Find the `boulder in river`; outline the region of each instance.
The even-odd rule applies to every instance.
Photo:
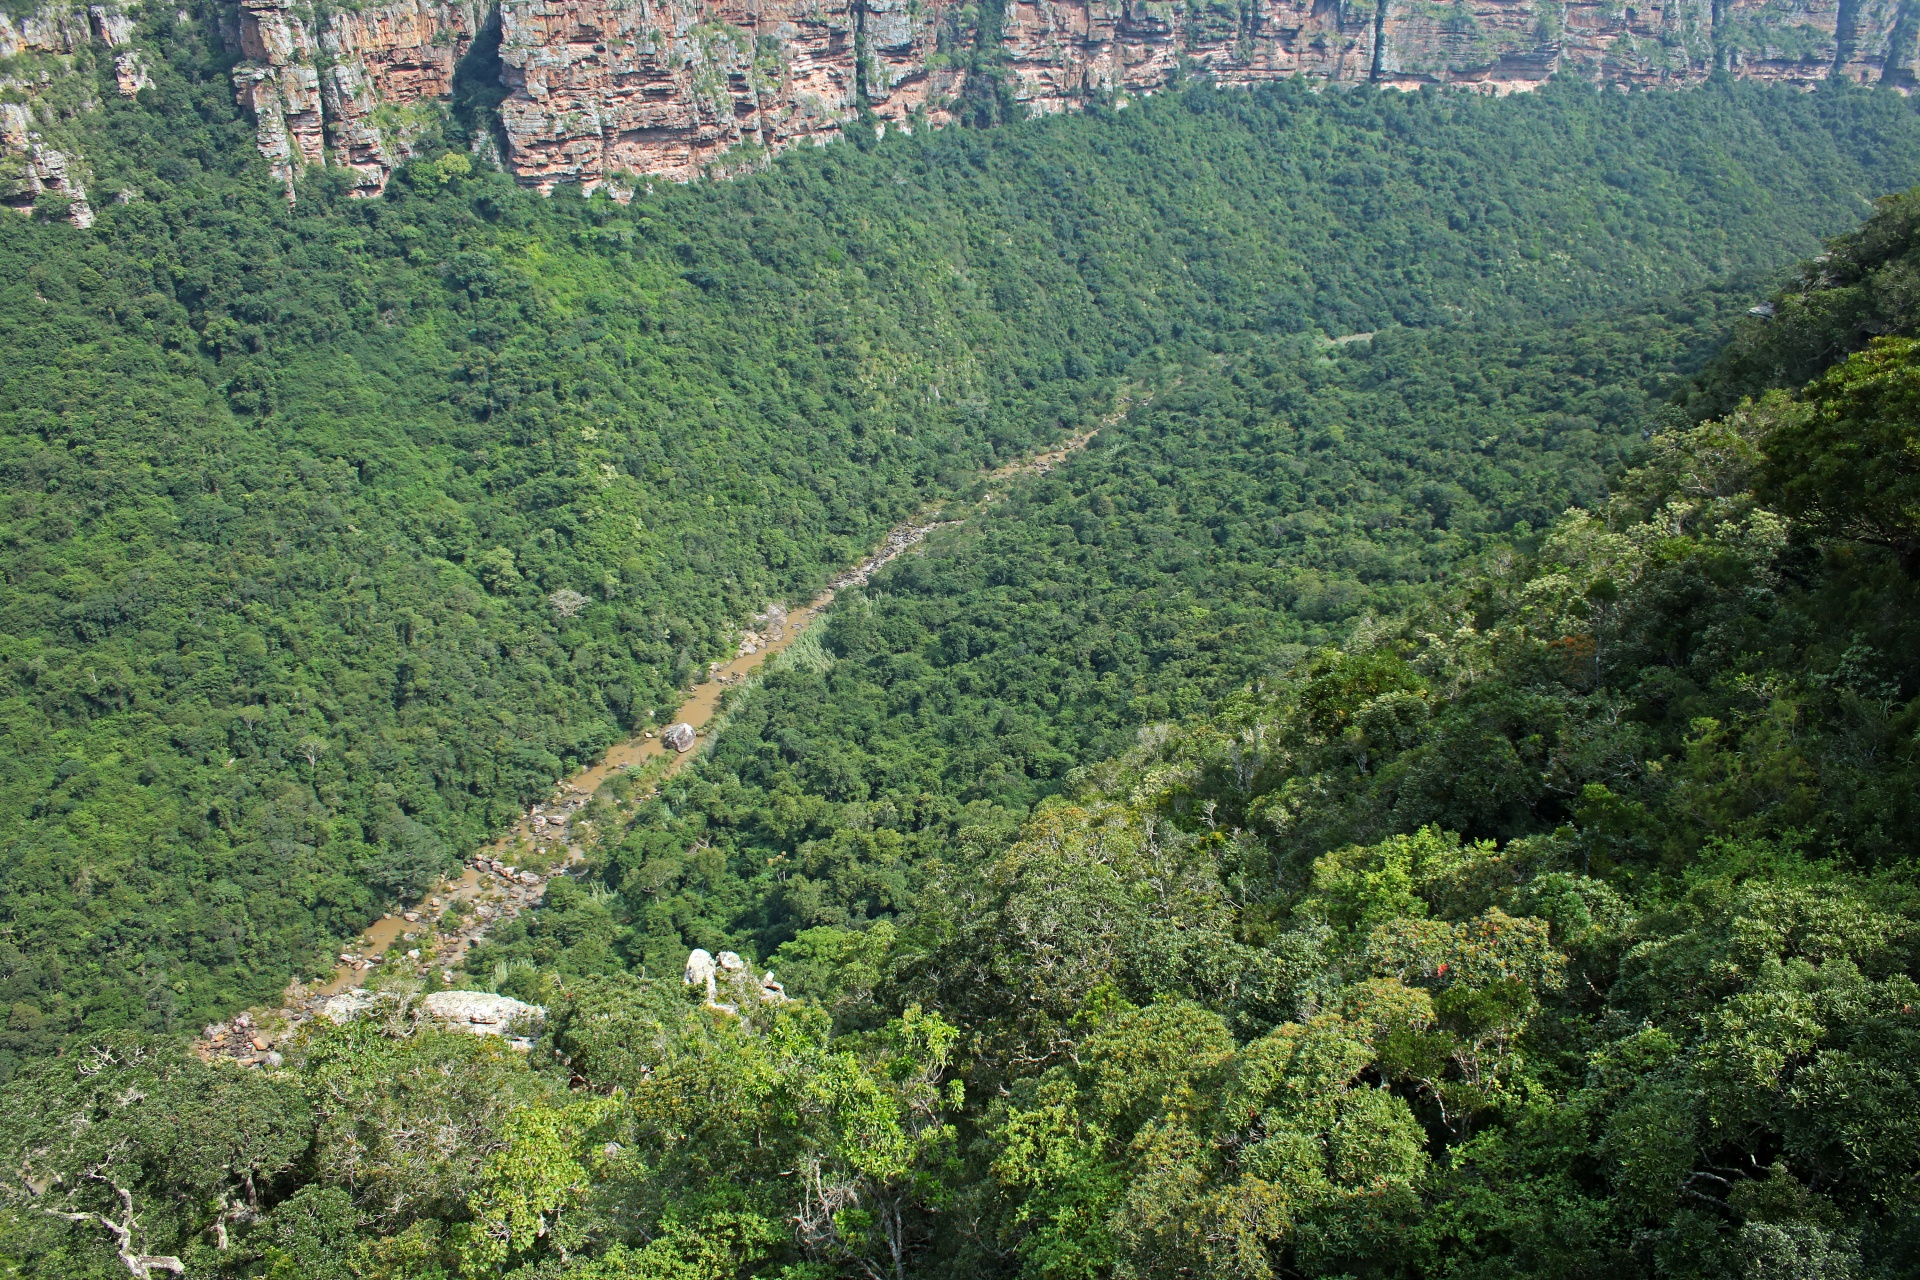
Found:
[[[661,738],[665,744],[677,752],[686,752],[694,746],[697,734],[692,725],[682,722],[671,726],[662,733]]]

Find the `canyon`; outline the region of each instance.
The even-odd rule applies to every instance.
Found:
[[[246,0],[199,15],[153,0],[146,6],[48,0],[22,16],[0,11],[0,199],[25,210],[48,192],[71,201],[74,221],[90,221],[84,157],[62,139],[64,124],[97,107],[103,84],[132,97],[150,82],[145,33],[157,22],[211,21],[232,55],[235,96],[256,123],[258,149],[291,197],[297,175],[310,165],[342,169],[356,194],[378,194],[401,162],[440,145],[461,82],[467,83],[475,158],[544,193],[563,183],[624,197],[647,178],[683,181],[741,171],[794,144],[827,142],[849,127],[914,130],[972,117],[1059,112],[1096,99],[1122,103],[1197,75],[1231,86],[1288,78],[1391,86],[1458,85],[1496,94],[1528,89],[1562,72],[1624,87],[1684,87],[1717,72],[1808,87],[1832,76],[1907,91],[1915,83],[1920,0],[1482,0],[1002,0],[997,10],[945,0],[500,0],[407,0],[331,6],[288,0]]]

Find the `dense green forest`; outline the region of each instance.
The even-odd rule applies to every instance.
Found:
[[[1038,798],[1061,790],[1078,767],[1125,750],[1140,724],[1189,714],[1346,631],[1355,615],[1406,610],[1487,537],[1516,523],[1545,525],[1570,502],[1604,495],[1603,469],[1658,421],[1662,399],[1751,295],[1734,291],[1581,324],[1382,330],[1366,343],[1282,337],[1196,365],[1097,438],[1085,454],[890,569],[862,595],[841,599],[822,639],[733,702],[707,768],[673,783],[609,860],[602,876],[622,892],[632,960],[670,967],[689,944],[766,955],[804,926],[877,920],[906,906],[923,866],[954,845],[1004,839]],[[500,932],[495,962],[555,955]]]
[[[595,881],[558,880],[503,979],[548,1008],[532,1052],[412,1023],[413,989],[390,982],[379,1014],[303,1032],[274,1072],[200,1061],[171,1040],[116,1031],[23,1067],[8,1086],[6,1253],[16,1275],[111,1276],[156,1256],[209,1276],[633,1280],[862,1276],[1902,1277],[1920,1260],[1920,981],[1911,807],[1920,770],[1915,425],[1920,396],[1920,310],[1898,290],[1920,263],[1920,188],[1879,210],[1692,380],[1670,385],[1666,365],[1691,348],[1665,311],[1640,373],[1670,394],[1631,407],[1652,431],[1590,503],[1484,541],[1449,581],[1418,592],[1421,537],[1366,616],[1330,642],[1304,617],[1248,666],[1159,638],[1182,680],[1241,682],[1061,779],[1010,829],[961,826],[889,911],[804,928],[772,956],[799,1000],[762,1001],[752,968],[720,1007],[632,949],[651,881],[629,852],[690,815],[718,826],[782,727],[891,694],[877,652],[918,680],[966,666],[922,654],[938,634],[911,626],[950,594],[993,595],[994,538],[1053,522],[1066,492],[1092,520],[1098,493],[1161,458],[1155,424],[1289,391],[1290,380],[1238,379],[1138,412],[1117,439],[882,581],[835,628],[745,698],[698,774],[654,801],[625,797],[629,838],[602,846]],[[1533,411],[1563,413],[1547,390],[1624,358],[1634,319],[1580,341],[1537,339]],[[842,775],[808,771],[806,752],[760,803],[773,816],[887,774],[882,756]],[[1463,536],[1501,475],[1456,446],[1453,467]],[[1475,422],[1481,397],[1427,372],[1423,419]],[[1763,349],[1831,353],[1804,387],[1771,389]],[[1315,374],[1333,389],[1393,375],[1391,343]],[[1243,554],[1184,584],[1229,608]],[[1228,472],[1166,467],[1196,494],[1236,492]],[[726,861],[706,838],[685,855],[721,887]],[[1747,392],[1721,417],[1685,411],[1743,380]],[[842,811],[874,857],[886,827]],[[1487,370],[1525,344],[1480,336]],[[899,736],[907,759],[936,739],[917,721]],[[1027,560],[1055,572],[1092,561],[1036,550]],[[957,766],[924,779],[961,778],[992,788],[992,770]],[[1847,290],[1880,306],[1865,328]],[[1112,572],[1143,557],[1117,541]]]
[[[1920,912],[1912,857],[1920,767],[1920,186],[1920,113],[1893,91],[1776,89],[1722,78],[1690,93],[1614,92],[1563,79],[1525,96],[1189,86],[1112,111],[799,150],[738,181],[662,185],[631,202],[525,192],[445,139],[369,200],[316,170],[290,206],[257,157],[211,6],[143,16],[153,85],[78,118],[102,210],[84,230],[50,197],[0,231],[0,1274],[61,1278],[168,1273],[287,1280],[825,1280],[829,1277],[1894,1277],[1920,1267]],[[256,1070],[195,1055],[197,1029],[329,970],[340,940],[428,887],[565,774],[664,716],[766,603],[806,599],[905,517],[944,508],[966,516],[856,590],[727,704],[694,768],[602,791],[587,867],[479,947],[455,982],[542,1005],[531,1047],[429,1028],[414,981],[388,976],[370,1015],[306,1026]],[[1089,445],[1046,474],[986,489],[990,468],[1098,425]],[[741,952],[750,967],[713,1002],[680,978],[691,947]],[[795,1000],[759,997],[770,966]]]
[[[277,991],[378,911],[409,897],[568,770],[665,711],[757,607],[809,593],[910,510],[965,491],[981,468],[1101,419],[1124,393],[1155,406],[1125,431],[1168,431],[1174,414],[1287,414],[1311,432],[1324,383],[1356,402],[1345,480],[1326,517],[1352,531],[1336,553],[1301,507],[1290,550],[1241,555],[1289,497],[1223,474],[1208,499],[1243,521],[1233,577],[1192,586],[1247,597],[1262,573],[1285,598],[1221,607],[1245,633],[1265,607],[1285,604],[1276,643],[1309,642],[1365,608],[1397,606],[1484,533],[1594,494],[1653,377],[1714,331],[1734,279],[1760,280],[1862,215],[1869,197],[1920,178],[1920,121],[1898,96],[1837,88],[1810,96],[1731,82],[1686,95],[1598,93],[1577,84],[1502,102],[1465,95],[1192,90],[1130,109],[984,132],[960,130],[790,156],[747,181],[666,188],[633,202],[539,198],[450,154],[411,165],[380,200],[354,200],[317,172],[289,210],[252,155],[209,10],[147,14],[155,84],[132,102],[104,89],[86,141],[98,191],[123,193],[83,232],[56,216],[0,220],[1,698],[1,1068],[106,1027],[178,1031]],[[1155,688],[1086,692],[1073,716],[1040,726],[994,802],[1008,816],[1131,722],[1199,705],[1261,659],[1228,657],[1177,706],[1176,664],[1112,654],[1111,681],[1142,682],[1127,664],[1165,668]],[[1526,431],[1508,431],[1500,398],[1539,376],[1527,343],[1689,290],[1670,332],[1649,319],[1644,357],[1613,319],[1548,359],[1607,366],[1582,403],[1518,410]],[[1490,342],[1508,369],[1486,383],[1479,470],[1450,458],[1467,416],[1423,444],[1378,444],[1424,410],[1419,361],[1478,360]],[[1378,331],[1376,343],[1302,360],[1316,339]],[[1405,411],[1368,406],[1373,377],[1396,384]],[[1225,449],[1262,447],[1221,421]]]

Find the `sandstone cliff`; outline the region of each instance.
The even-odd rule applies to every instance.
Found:
[[[364,0],[355,7],[315,5],[302,0],[239,0],[220,17],[237,62],[234,91],[257,123],[259,149],[287,188],[304,165],[342,166],[361,193],[379,192],[395,166],[436,137],[463,73],[500,95],[497,118],[476,147],[528,185],[545,191],[562,182],[620,190],[645,175],[679,180],[742,168],[796,142],[828,140],[869,110],[878,128],[939,126],[967,96],[969,73],[1004,78],[1006,92],[1033,114],[1064,110],[1095,96],[1148,94],[1181,74],[1206,74],[1228,86],[1289,77],[1410,87],[1439,82],[1502,92],[1528,88],[1561,71],[1622,85],[1684,86],[1723,66],[1737,75],[1807,85],[1833,75],[1906,89],[1915,83],[1920,0],[1581,0],[1240,0],[1004,0],[982,29],[981,8],[946,0],[498,0]],[[0,15],[1,64],[14,68],[0,84],[0,197],[25,207],[48,191],[74,199],[76,218],[85,216],[83,163],[60,145],[60,122],[88,110],[103,59],[113,59],[118,90],[133,95],[145,81],[135,9],[50,0],[23,21]]]
[[[481,29],[487,15],[473,4],[452,0],[400,0],[378,7],[331,10],[291,6],[280,0],[240,0],[228,35],[244,59],[233,70],[237,98],[256,118],[259,148],[277,176],[290,185],[298,167],[331,163],[352,170],[356,188],[370,195],[381,190],[391,170],[432,133],[453,91],[455,69]]]
[[[111,64],[118,92],[130,97],[150,83],[143,53],[133,44],[134,20],[114,4],[55,3],[18,18],[0,9],[0,201],[28,213],[43,196],[51,195],[68,202],[71,219],[84,228],[94,219],[86,188],[84,162],[72,140],[72,123],[98,106],[95,95],[100,59]]]

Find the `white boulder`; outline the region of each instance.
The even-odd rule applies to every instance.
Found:
[[[361,989],[352,989],[329,998],[320,1008],[320,1014],[335,1024],[344,1024],[376,1003],[376,997],[371,993]]]
[[[714,957],[704,949],[696,948],[690,953],[686,965],[684,979],[686,985],[705,987],[707,998],[711,1001],[716,995],[716,967]]]
[[[517,1025],[544,1016],[545,1010],[510,997],[483,992],[442,990],[429,993],[422,998],[419,1006],[423,1015],[455,1029],[468,1030],[476,1034],[504,1035]]]

